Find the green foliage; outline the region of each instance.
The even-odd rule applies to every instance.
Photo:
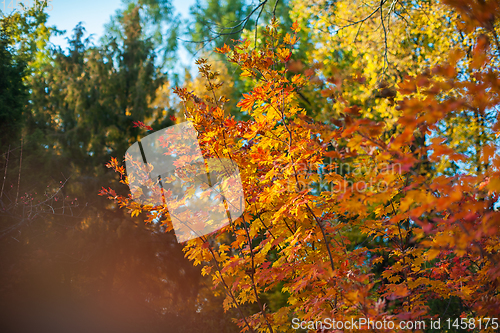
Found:
[[[185,45],[193,54],[202,46],[209,46],[209,48],[222,47],[225,43],[229,43],[232,39],[236,40],[240,38],[243,29],[248,28],[254,24],[252,19],[244,20],[251,14],[252,6],[247,4],[244,0],[229,1],[225,0],[209,0],[204,3],[199,0],[190,9],[192,20],[187,28],[188,33],[192,40]]]
[[[0,150],[3,151],[13,142],[18,141],[23,119],[23,109],[27,102],[27,88],[23,81],[25,70],[25,63],[21,61],[16,61],[12,53],[12,47],[11,42],[2,25],[0,29],[0,110]]]
[[[104,164],[111,154],[116,156],[123,155],[131,142],[136,140],[141,131],[132,124],[134,120],[144,121],[147,117],[153,117],[154,110],[150,105],[155,98],[157,89],[164,81],[164,77],[158,69],[152,43],[144,38],[139,15],[139,7],[125,14],[122,20],[121,27],[125,34],[122,43],[115,41],[103,46],[93,46],[88,39],[83,41],[84,27],[80,24],[76,26],[67,51],[53,50],[50,58],[42,68],[40,74],[30,77],[32,110],[27,120],[27,138],[41,131],[44,138],[37,149],[48,152],[54,157],[53,166],[62,171],[70,165],[73,171],[73,181],[80,184],[73,190],[91,193],[111,180],[105,173]]]
[[[106,26],[106,33],[101,39],[102,44],[106,45],[116,41],[126,42],[129,33],[124,28],[124,22],[130,19],[130,15],[134,16],[137,21],[136,27],[141,34],[142,39],[149,42],[155,54],[157,64],[160,68],[172,71],[177,62],[176,57],[178,46],[177,38],[180,34],[181,24],[179,26],[180,16],[175,13],[170,0],[123,0],[124,9],[119,9]]]
[[[90,331],[162,332],[166,326],[173,325],[183,332],[233,332],[234,327],[219,305],[221,301],[206,290],[206,282],[198,270],[188,263],[173,236],[158,225],[147,226],[123,215],[116,207],[96,198],[98,188],[117,182],[115,175],[106,171],[104,165],[111,155],[123,156],[130,143],[147,133],[134,125],[134,121],[146,121],[157,129],[172,125],[162,106],[153,105],[159,87],[167,83],[157,51],[163,41],[154,38],[153,23],[163,25],[162,17],[170,8],[166,1],[156,7],[153,0],[138,6],[130,5],[114,23],[121,33],[100,46],[92,44],[82,24],[78,24],[69,40],[67,50],[49,47],[48,40],[56,30],[46,27],[47,15],[41,11],[27,11],[2,20],[0,102],[2,134],[16,145],[15,150],[6,153],[7,147],[2,147],[1,173],[6,176],[0,197],[0,261],[5,269],[0,274],[0,331],[47,329],[51,331],[86,329]]]

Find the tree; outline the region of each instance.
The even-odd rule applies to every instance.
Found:
[[[174,13],[174,10],[170,0],[123,0],[124,9],[119,9],[106,27],[106,32],[102,39],[102,44],[108,44],[117,39],[123,41],[127,38],[126,33],[121,25],[125,17],[130,15],[133,11],[138,11],[138,17],[141,27],[141,33],[144,39],[150,43],[156,55],[157,65],[162,69],[167,69],[172,70],[176,64],[177,38],[181,27],[178,23],[180,19],[179,15]]]
[[[14,58],[10,49],[12,46],[7,34],[4,32],[5,26],[2,25],[0,35],[0,114],[1,132],[0,147],[1,151],[7,150],[8,144],[19,140],[18,136],[22,125],[23,107],[27,101],[27,89],[23,81],[25,66],[24,62],[17,62]]]
[[[27,121],[27,135],[34,137],[41,136],[38,149],[56,156],[52,161],[44,164],[51,170],[58,169],[62,172],[69,164],[79,177],[74,176],[71,184],[74,192],[87,193],[95,193],[97,184],[112,181],[105,171],[104,164],[111,154],[124,154],[129,143],[140,134],[139,128],[135,127],[133,121],[160,117],[151,106],[157,91],[164,79],[156,64],[151,43],[143,37],[140,20],[139,7],[125,14],[121,22],[125,37],[122,44],[115,42],[99,47],[90,45],[90,41],[82,39],[84,28],[81,24],[75,28],[67,54],[60,50],[54,50],[51,61],[46,64],[40,74],[30,78],[30,84],[33,91],[30,97],[33,110]],[[47,174],[55,173],[47,170]]]
[[[247,119],[246,116],[233,107],[243,92],[253,88],[252,81],[241,75],[240,68],[228,62],[226,58],[219,55],[215,50],[226,45],[233,45],[234,41],[242,39],[251,40],[254,46],[258,47],[261,43],[260,33],[265,27],[265,22],[269,22],[274,17],[279,21],[282,28],[292,25],[288,1],[262,1],[257,4],[246,1],[229,1],[211,0],[204,4],[198,0],[191,8],[191,19],[188,24],[187,34],[189,38],[184,44],[190,52],[196,56],[210,59],[220,74],[220,79],[226,83],[224,89],[231,88],[231,92],[224,92],[230,103],[224,109],[239,119]],[[295,55],[300,58],[309,45],[305,41]],[[189,77],[184,85],[190,85]],[[195,81],[203,80],[199,76]],[[222,64],[226,69],[219,68]],[[198,85],[193,81],[194,86]]]
[[[144,121],[158,129],[173,123],[154,102],[157,90],[166,82],[154,53],[155,42],[147,36],[143,8],[131,7],[116,24],[123,36],[103,45],[95,45],[83,37],[85,28],[80,23],[75,28],[67,50],[46,47],[52,29],[46,27],[46,15],[41,11],[27,11],[2,20],[2,37],[9,41],[1,55],[8,76],[1,78],[12,80],[12,90],[1,90],[2,97],[17,93],[21,100],[8,100],[10,110],[22,112],[20,127],[8,126],[21,141],[10,149],[4,148],[2,158],[0,204],[0,260],[4,268],[0,274],[1,331],[22,331],[45,330],[54,332],[75,330],[136,332],[142,330],[150,332],[162,331],[169,324],[185,332],[231,331],[233,327],[216,304],[222,302],[209,293],[198,268],[192,267],[171,235],[158,225],[144,225],[126,216],[114,205],[99,200],[95,185],[116,184],[119,180],[103,166],[112,154],[123,155],[131,142],[147,132],[135,125],[136,121]],[[26,95],[16,92],[17,88],[26,90]]]
[[[500,277],[498,243],[498,199],[500,188],[498,181],[498,106],[500,99],[498,68],[494,65],[500,48],[489,47],[495,39],[495,2],[480,4],[469,2],[467,7],[458,7],[461,15],[443,23],[474,34],[466,45],[454,44],[457,49],[446,52],[446,63],[437,56],[428,65],[400,63],[404,71],[386,108],[396,111],[388,117],[375,110],[373,96],[362,103],[353,103],[354,92],[365,90],[364,79],[352,80],[346,90],[351,97],[332,102],[328,98],[335,96],[333,85],[323,92],[324,104],[340,108],[339,115],[331,121],[320,122],[309,117],[299,103],[299,92],[316,83],[312,72],[287,76],[287,64],[290,60],[301,28],[297,22],[292,27],[293,33],[279,33],[277,21],[268,26],[265,43],[256,51],[248,40],[231,47],[219,48],[255,85],[236,105],[251,116],[248,121],[238,121],[224,113],[219,102],[217,76],[204,59],[198,61],[200,73],[207,81],[208,94],[201,99],[182,87],[175,90],[186,106],[185,117],[195,125],[204,157],[230,159],[238,165],[246,198],[246,209],[243,215],[215,233],[188,241],[183,249],[195,265],[203,264],[203,273],[212,276],[214,283],[225,296],[224,309],[236,309],[241,331],[266,332],[291,331],[291,317],[297,317],[314,330],[316,320],[328,318],[345,321],[361,317],[377,320],[428,320],[431,315],[452,315],[436,307],[436,301],[452,305],[449,309],[476,325],[479,318],[499,316],[498,284]],[[150,221],[161,214],[163,224],[172,229],[167,206],[139,206],[128,197],[117,196],[107,188],[101,192],[133,213],[146,212]],[[460,120],[463,124],[472,113],[478,121],[461,140],[466,143],[475,136],[474,149],[457,145],[443,129]],[[271,310],[263,301],[263,293],[278,287],[287,297],[287,306]],[[127,175],[117,162],[111,166],[128,183]],[[325,82],[335,84],[335,72],[325,71]],[[458,171],[441,167],[452,161],[459,167]],[[385,25],[384,7],[371,10],[378,13]],[[487,19],[479,14],[487,6]],[[431,32],[430,37],[443,41],[448,37],[436,37]],[[385,107],[378,105],[376,110],[383,111]],[[349,170],[341,169],[347,163]]]

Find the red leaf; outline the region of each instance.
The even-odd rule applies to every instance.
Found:
[[[144,124],[143,122],[139,121],[133,121],[134,127],[134,128],[137,127],[141,128],[151,131],[154,129],[152,127]]]

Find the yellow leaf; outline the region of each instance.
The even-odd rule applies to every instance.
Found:
[[[429,249],[431,250],[427,251],[426,256],[427,254],[427,260],[432,260],[437,257],[440,253],[441,251],[437,249]]]
[[[396,283],[400,281],[401,277],[398,275],[394,275],[396,276],[392,276],[387,279],[392,283]]]
[[[373,260],[373,264],[375,264],[383,262],[384,259],[385,258],[381,256]]]

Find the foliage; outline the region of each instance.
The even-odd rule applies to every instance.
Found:
[[[435,304],[452,304],[453,314],[468,318],[495,317],[499,315],[499,213],[497,208],[500,186],[498,149],[500,84],[496,59],[500,48],[490,47],[490,40],[496,41],[494,10],[486,20],[472,0],[465,8],[452,3],[459,11],[443,6],[437,14],[452,13],[448,21],[437,21],[435,29],[449,27],[451,36],[440,36],[434,31],[416,34],[431,44],[447,43],[456,34],[467,33],[467,43],[449,43],[447,48],[429,46],[429,60],[387,58],[385,64],[399,72],[390,101],[373,108],[373,95],[363,93],[367,80],[372,87],[377,82],[374,70],[367,69],[345,85],[338,85],[333,70],[316,76],[314,70],[290,75],[287,68],[303,25],[293,24],[291,32],[280,34],[276,20],[266,29],[265,42],[256,50],[249,40],[218,48],[255,84],[236,105],[251,118],[241,122],[225,114],[221,103],[225,98],[217,95],[217,75],[203,58],[198,61],[200,73],[207,81],[208,95],[201,99],[182,87],[174,90],[185,104],[185,117],[195,125],[204,157],[229,158],[238,164],[247,201],[244,215],[212,235],[188,241],[183,249],[195,265],[203,264],[202,274],[211,276],[214,284],[225,296],[224,309],[236,309],[241,331],[276,332],[292,331],[291,317],[315,321],[325,317],[340,320],[363,317],[373,320],[427,320],[434,315],[451,315]],[[300,103],[299,92],[316,87],[319,81],[329,88],[322,92],[324,107],[335,108],[330,122],[311,119]],[[117,196],[110,188],[100,191],[133,214],[145,212],[149,222],[161,215],[163,224],[171,228],[166,206],[138,206],[129,197]],[[279,289],[287,296],[287,305],[272,309],[263,301],[265,293]],[[374,64],[385,60],[355,55],[349,63],[361,71],[363,62]],[[123,184],[129,184],[123,168],[114,159],[108,166],[121,174]],[[457,126],[458,133],[469,133],[464,137],[448,132],[451,123]],[[322,62],[327,55],[314,55]],[[386,46],[394,49],[400,40]],[[407,38],[396,33],[393,38]],[[471,126],[466,125],[470,119],[475,119]]]
[[[48,52],[46,48],[49,35],[60,33],[56,29],[45,25],[47,18],[42,6],[30,8],[23,12],[15,12],[8,16],[3,16],[0,20],[0,44],[1,70],[0,107],[1,135],[0,148],[4,151],[9,150],[8,146],[17,146],[21,137],[20,133],[25,124],[28,113],[25,106],[30,102],[28,92],[29,85],[27,81],[31,74],[40,74],[40,68],[47,58]]]
[[[141,27],[140,29],[141,37],[149,42],[154,50],[159,67],[163,69],[168,69],[172,70],[176,62],[176,53],[178,45],[177,39],[181,27],[178,23],[180,19],[179,15],[174,13],[174,10],[170,0],[123,0],[122,4],[125,8],[117,10],[115,14],[107,25],[105,34],[101,39],[102,44],[109,44],[113,41],[119,41],[124,42],[129,36],[130,32],[127,32],[122,23],[131,15],[137,15],[137,20]]]
[[[206,4],[202,4],[199,0],[190,8],[193,24],[188,27],[188,32],[193,39],[191,43],[185,45],[194,53],[197,49],[196,44],[204,46],[206,44],[215,43],[215,47],[219,47],[223,45],[225,38],[226,42],[230,39],[238,39],[246,24],[241,22],[251,13],[251,8],[245,4],[243,0],[233,1],[209,0]],[[218,35],[223,36],[223,39],[215,40]],[[252,24],[251,20],[248,24]]]
[[[222,47],[225,43],[229,43],[233,40],[239,40],[243,36],[253,39],[257,43],[259,25],[263,22],[267,22],[273,17],[279,18],[282,25],[291,24],[289,12],[288,0],[272,2],[268,0],[261,1],[257,4],[243,0],[234,1],[220,0],[209,0],[204,3],[198,0],[190,9],[192,18],[191,19],[187,31],[191,38],[186,45],[191,52],[196,54],[199,50],[208,46],[210,50]]]
[[[153,322],[174,325],[178,331],[235,331],[221,311],[233,317],[243,332],[292,332],[292,318],[315,321],[327,318],[345,321],[362,317],[372,320],[415,320],[499,317],[499,256],[500,129],[498,107],[500,100],[498,18],[498,0],[388,1],[264,0],[257,3],[211,0],[194,6],[189,33],[194,40],[207,39],[222,57],[198,60],[200,76],[186,79],[184,88],[175,88],[176,99],[171,94],[164,70],[173,67],[179,29],[170,0],[126,0],[124,9],[117,12],[99,46],[83,39],[84,27],[77,24],[66,51],[48,46],[49,37],[60,32],[48,26],[44,9],[31,8],[0,19],[0,119],[3,178],[0,194],[0,252],[4,270],[0,273],[2,325],[16,315],[14,309],[24,309],[20,317],[37,314],[41,306],[24,307],[39,302],[51,312],[73,303],[96,302],[109,321],[125,318],[118,331],[161,331]],[[193,122],[205,158],[230,159],[239,166],[247,206],[244,215],[216,232],[180,245],[175,242],[167,206],[139,205],[123,194],[130,180],[115,157],[104,168],[111,155],[122,157],[128,147],[142,135],[187,120]],[[101,188],[110,201],[96,201],[97,188]],[[74,309],[74,316],[93,313],[84,307]],[[79,320],[93,322],[102,313]],[[265,29],[259,22],[272,22]]]
[[[47,26],[47,14],[42,10],[31,9],[1,18],[0,111],[2,132],[0,198],[0,261],[4,268],[0,274],[0,332],[41,330],[54,332],[82,330],[96,332],[160,332],[169,324],[185,332],[232,332],[234,328],[220,306],[223,301],[211,294],[199,268],[193,267],[185,257],[174,236],[158,225],[145,225],[126,215],[115,205],[102,200],[97,195],[98,185],[118,183],[115,175],[103,166],[112,154],[123,155],[131,142],[146,131],[136,126],[133,122],[144,122],[156,129],[171,125],[173,120],[164,116],[164,111],[171,112],[156,92],[167,84],[157,55],[157,42],[149,35],[151,26],[145,23],[154,19],[147,9],[131,6],[116,23],[123,36],[97,46],[84,37],[85,29],[81,23],[76,26],[65,50],[51,46],[48,39],[58,31]],[[125,187],[116,190],[123,194]]]
[[[269,22],[274,17],[278,19],[281,28],[285,28],[291,25],[289,1],[274,1],[266,0],[258,3],[247,1],[210,0],[205,2],[198,1],[191,8],[191,18],[188,23],[187,32],[190,39],[185,44],[186,48],[195,56],[209,59],[211,63],[219,74],[219,79],[225,82],[223,93],[229,100],[224,108],[225,112],[233,114],[239,120],[248,120],[247,116],[234,107],[241,94],[253,88],[253,82],[241,75],[241,69],[228,61],[214,50],[232,42],[236,40],[245,39],[251,40],[254,47],[259,47],[262,43],[260,30],[265,28],[265,22]],[[304,41],[296,54],[300,58],[310,44]],[[188,87],[192,84],[197,87],[196,80],[204,80],[199,77],[191,81],[191,77],[186,77],[184,85]],[[195,94],[201,91],[195,89]]]
[[[15,60],[10,50],[11,46],[8,36],[3,30],[0,33],[0,125],[0,132],[2,133],[0,137],[0,149],[8,148],[8,143],[19,140],[18,136],[22,123],[23,107],[27,100],[27,89],[23,81],[25,66],[24,62],[19,62]],[[1,30],[5,29],[2,25]]]
[[[32,158],[34,164],[49,155],[57,156],[42,164],[48,168],[46,174],[52,174],[55,169],[62,170],[71,164],[73,181],[70,186],[74,192],[92,193],[88,189],[96,189],[97,184],[112,181],[105,171],[104,164],[111,154],[124,154],[129,144],[141,131],[132,124],[134,120],[156,120],[159,111],[151,106],[158,90],[164,79],[156,64],[152,44],[143,38],[138,7],[123,17],[121,24],[126,37],[123,42],[116,41],[98,47],[83,39],[85,28],[80,24],[75,27],[67,52],[55,48],[39,73],[26,78],[32,91],[30,95],[31,112],[26,117],[26,140],[32,143],[35,154]]]

